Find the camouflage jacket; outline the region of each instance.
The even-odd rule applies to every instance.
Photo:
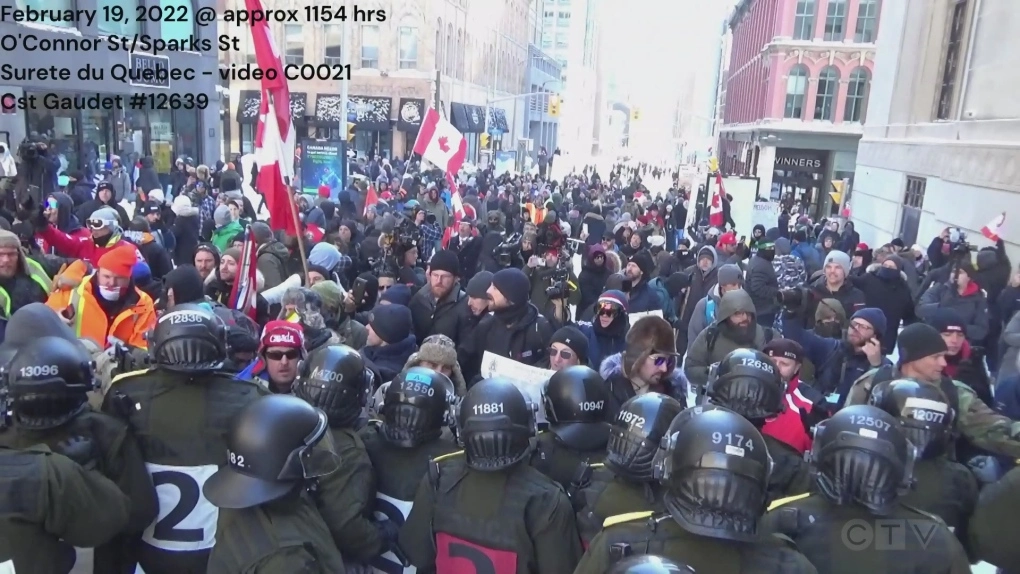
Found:
[[[777,278],[780,290],[792,289],[806,284],[808,277],[803,261],[795,256],[789,255],[777,255],[772,262]]]
[[[1020,458],[1020,421],[1015,421],[994,411],[985,404],[969,386],[954,379],[953,384],[957,391],[959,404],[959,412],[957,418],[957,428],[961,435],[965,437],[975,446],[991,453],[1012,458]],[[875,375],[878,369],[873,369],[855,381],[847,396],[846,405],[867,404]]]

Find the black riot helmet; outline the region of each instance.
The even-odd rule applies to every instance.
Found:
[[[921,383],[907,379],[881,382],[873,388],[869,397],[869,404],[879,408],[898,419],[907,438],[917,450],[920,459],[931,459],[944,454],[953,438],[956,413],[943,392],[938,386]]]
[[[297,377],[292,387],[294,395],[325,411],[329,419],[330,426],[341,428],[352,427],[361,416],[369,395],[372,378],[371,372],[366,368],[364,360],[359,352],[345,345],[331,345],[314,350],[299,366]]]
[[[520,390],[510,380],[499,378],[488,378],[474,385],[460,403],[457,423],[464,448],[467,465],[476,471],[497,471],[510,467],[527,457],[531,450],[532,440],[536,434],[535,406],[529,403]]]
[[[565,368],[553,374],[545,386],[542,397],[547,418],[550,424],[550,432],[569,447],[585,451],[605,449],[609,434],[609,427],[605,420],[609,394],[604,380],[598,372],[589,367],[580,365]]]
[[[653,461],[660,445],[660,440],[677,414],[683,410],[683,406],[675,399],[666,395],[652,392],[630,398],[623,405],[611,424],[605,464],[614,474],[637,482],[649,482],[653,480]]]
[[[726,408],[746,418],[760,428],[765,425],[766,420],[775,417],[783,411],[785,403],[785,386],[781,374],[768,355],[754,349],[741,348],[733,351],[724,357],[709,380],[705,392],[707,400],[712,403]]]
[[[709,537],[740,541],[750,541],[756,539],[759,521],[768,503],[767,485],[772,471],[772,461],[762,434],[750,421],[722,407],[708,405],[688,408],[673,420],[662,440],[662,452],[656,461],[655,476],[666,489],[663,501],[674,520],[683,528],[692,533]]]
[[[206,303],[187,303],[176,306],[169,312],[159,317],[150,341],[154,365],[161,369],[194,374],[208,373],[222,368],[227,358],[227,327]]]
[[[613,565],[605,574],[694,574],[695,570],[687,564],[680,563],[663,557],[651,555],[634,555],[623,559]]]
[[[325,413],[300,399],[289,395],[266,395],[244,407],[235,419],[227,436],[227,464],[215,472],[204,484],[203,492],[207,499],[218,508],[240,509],[253,507],[287,496],[308,480],[328,475],[338,470],[340,462],[328,437],[328,421]]]
[[[25,343],[16,353],[8,367],[8,397],[14,420],[20,426],[31,429],[51,429],[63,425],[88,408],[87,393],[95,388],[91,360],[77,342],[58,337],[48,336]]]
[[[879,515],[887,514],[894,506],[899,497],[911,487],[914,463],[917,456],[916,448],[910,443],[896,418],[879,408],[867,405],[856,405],[844,408],[816,426],[809,459],[817,488],[826,499],[837,505],[858,504]]]
[[[383,421],[380,431],[385,440],[389,443],[402,448],[412,448],[439,437],[444,426],[452,425],[453,421],[451,406],[456,400],[455,387],[448,377],[431,369],[423,367],[412,367],[400,373],[387,386],[382,406],[379,413]]]

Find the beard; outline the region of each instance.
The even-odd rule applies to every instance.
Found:
[[[749,322],[745,325],[737,325],[731,322],[727,321],[723,325],[724,327],[723,332],[726,337],[739,345],[750,345],[754,343],[757,325],[753,321]]]

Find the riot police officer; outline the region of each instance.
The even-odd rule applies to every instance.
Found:
[[[364,413],[370,391],[372,376],[359,352],[345,345],[331,345],[314,350],[301,364],[293,388],[294,395],[323,410],[328,418],[332,447],[343,462],[340,469],[319,481],[318,496],[319,510],[345,560],[352,563],[365,564],[385,551],[395,539],[399,527],[384,521],[376,523],[371,520],[371,509],[374,505],[376,476],[364,443],[358,431],[367,421]]]
[[[694,574],[695,572],[690,566],[657,556],[649,555],[633,555],[614,564],[607,574]]]
[[[453,406],[456,396],[454,384],[445,375],[424,367],[412,367],[400,373],[388,384],[380,411],[381,420],[372,420],[361,434],[377,478],[375,513],[385,515],[397,525],[402,525],[411,509],[416,491],[432,459],[458,450],[457,444],[442,437],[445,428],[455,426]],[[404,558],[393,553],[388,553],[374,559],[371,564],[379,571],[392,571],[398,563],[402,572]]]
[[[77,342],[49,335],[25,343],[17,352],[8,369],[8,392],[12,424],[0,432],[0,445],[16,449],[24,449],[41,443],[58,452],[65,441],[88,440],[94,447],[91,451],[97,471],[115,483],[130,500],[128,526],[121,536],[96,550],[93,557],[94,569],[98,572],[134,572],[135,564],[128,547],[157,516],[158,508],[156,493],[135,439],[123,422],[109,415],[93,411],[88,404],[88,393],[95,388],[90,359]]]
[[[582,480],[586,483],[576,497],[575,506],[581,508],[577,516],[578,526],[583,540],[587,542],[602,528],[606,517],[627,513],[661,509],[661,493],[652,473],[652,464],[662,437],[677,414],[683,410],[682,405],[671,397],[658,393],[647,393],[627,399],[612,422],[604,466],[593,465],[593,472]]]
[[[609,397],[608,389],[603,378],[594,370],[586,366],[571,366],[554,373],[544,387],[542,397],[550,430],[539,434],[536,448],[530,462],[533,466],[560,484],[572,495],[581,479],[579,475],[587,465],[601,462],[605,455],[609,434],[609,426],[605,421]]]
[[[58,449],[70,456],[58,454],[41,445],[22,450],[0,447],[0,530],[0,572],[12,573],[17,572],[61,573],[71,572],[77,560],[75,549],[97,547],[107,544],[127,529],[131,502],[116,484],[96,470],[95,444],[89,438],[78,438],[60,445]],[[86,463],[87,467],[73,460],[72,456]]]
[[[939,517],[901,504],[901,496],[913,483],[913,468],[917,454],[896,418],[872,405],[857,405],[844,408],[816,427],[810,459],[817,494],[804,494],[775,503],[765,517],[770,530],[792,538],[802,553],[822,572],[836,574],[868,572],[965,574],[970,572],[969,561],[960,543]]]
[[[221,512],[216,534],[217,542],[210,555],[208,574],[265,574],[311,572],[344,572],[344,563],[328,529],[309,494],[316,480],[335,472],[340,466],[339,459],[329,446],[321,446],[328,433],[327,414],[298,398],[287,395],[270,395],[249,403],[233,423],[227,442],[226,464],[206,481],[202,492]]]
[[[781,374],[768,355],[758,350],[741,348],[733,351],[724,357],[706,385],[706,400],[710,403],[724,407],[746,418],[760,431],[768,421],[775,418],[784,411],[786,399],[785,388]],[[774,465],[769,480],[769,496],[774,499],[807,492],[810,486],[809,468],[803,458],[793,447],[773,437],[762,434]]]
[[[156,520],[143,532],[138,550],[139,563],[147,574],[203,574],[215,539],[218,510],[202,493],[202,487],[222,462],[230,422],[241,409],[267,392],[256,384],[236,379],[221,369],[227,359],[227,327],[206,305],[182,303],[158,319],[149,342],[153,365],[150,369],[122,374],[114,379],[102,405],[102,410],[125,420],[135,435],[157,493],[161,519]],[[194,492],[195,497],[181,495],[185,492]]]
[[[938,386],[924,384],[906,379],[876,383],[869,397],[869,403],[898,419],[907,438],[918,451],[918,458],[914,466],[914,488],[900,499],[903,503],[938,516],[965,542],[964,533],[970,516],[977,502],[978,482],[968,467],[951,459],[948,455],[952,447],[956,414],[942,390]]]
[[[581,554],[581,546],[569,500],[559,485],[526,463],[536,434],[535,409],[512,382],[502,379],[485,379],[471,388],[459,405],[458,426],[464,446],[463,451],[435,459],[418,489],[411,512],[400,533],[400,546],[415,567],[425,571],[456,572],[458,561],[469,560],[477,572],[513,572],[522,573],[571,572]]]
[[[758,527],[767,505],[767,486],[772,464],[762,435],[748,420],[726,409],[709,405],[690,408],[677,416],[665,432],[654,465],[654,475],[664,488],[663,502],[666,512],[656,513],[651,511],[608,517],[603,531],[593,539],[575,574],[603,573],[616,558],[614,554],[629,551],[653,554],[684,561],[697,571],[726,574],[816,573],[815,569],[805,558],[777,537],[763,536]]]
[[[1015,574],[1020,571],[1020,546],[1016,541],[1016,533],[1020,525],[1020,467],[1016,467],[1008,472],[998,481],[983,488],[968,528],[969,540],[968,547],[974,552],[974,557],[1002,568],[999,574]]]

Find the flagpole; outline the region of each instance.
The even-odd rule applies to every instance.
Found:
[[[340,93],[342,110],[339,124],[341,137],[347,144],[343,146],[345,150],[345,156],[343,159],[343,165],[345,165],[345,171],[342,175],[342,181],[343,191],[347,188],[350,169],[349,158],[346,153],[351,143],[347,140],[348,120],[349,92],[349,80],[341,80]],[[349,18],[344,18],[341,27],[342,35],[341,54],[342,64],[345,70],[350,70],[350,41],[349,43],[350,29]]]

